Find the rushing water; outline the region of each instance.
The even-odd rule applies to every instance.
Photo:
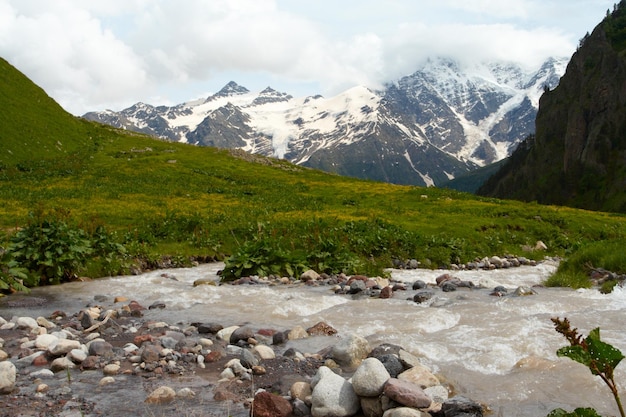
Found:
[[[595,290],[578,290],[535,287],[536,295],[521,297],[497,297],[488,295],[495,286],[504,285],[511,294],[516,287],[538,285],[557,267],[549,261],[536,266],[490,271],[462,271],[450,273],[463,280],[469,280],[485,289],[463,289],[448,293],[437,291],[434,299],[423,305],[411,301],[414,291],[397,291],[392,299],[359,298],[332,294],[330,287],[282,286],[192,286],[194,280],[201,278],[218,279],[217,272],[223,264],[209,264],[193,268],[150,272],[140,276],[118,277],[35,289],[31,295],[47,298],[49,302],[37,309],[0,308],[0,315],[48,315],[57,308],[73,313],[94,302],[94,296],[106,296],[110,300],[121,294],[146,306],[156,301],[163,301],[168,308],[148,310],[145,317],[170,323],[215,322],[227,325],[248,323],[252,326],[290,329],[297,325],[307,327],[323,320],[344,334],[353,332],[367,338],[373,346],[385,342],[402,346],[419,357],[435,372],[446,379],[458,393],[488,405],[496,416],[544,416],[554,408],[594,407],[603,415],[618,415],[609,390],[582,365],[555,355],[556,350],[566,344],[565,339],[554,331],[550,317],[566,317],[586,335],[591,328],[600,327],[602,339],[626,352],[626,327],[623,316],[626,305],[626,289],[618,288],[611,294],[604,295]],[[413,270],[392,270],[392,278],[410,284],[418,279],[431,283],[445,271]],[[316,351],[322,347],[318,338],[315,346],[300,342],[300,351]],[[626,372],[618,366],[615,378],[625,386]]]

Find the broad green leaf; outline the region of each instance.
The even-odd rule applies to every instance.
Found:
[[[567,357],[588,367],[591,363],[591,357],[588,352],[584,350],[581,346],[566,346],[557,350],[557,356],[562,357]]]

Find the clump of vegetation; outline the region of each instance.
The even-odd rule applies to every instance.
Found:
[[[611,271],[617,274],[622,274],[626,273],[626,257],[624,257],[623,250],[626,244],[626,239],[615,239],[613,240],[601,240],[589,243],[581,247],[561,262],[556,272],[546,280],[545,285],[555,287],[589,288],[593,285],[590,276],[590,272],[596,268],[600,267],[605,270]],[[617,283],[616,279],[603,284],[603,292],[609,292]]]
[[[607,343],[600,340],[600,328],[593,329],[586,338],[579,334],[577,328],[572,328],[568,319],[551,318],[556,331],[564,336],[570,345],[562,348],[557,351],[557,355],[561,357],[567,357],[586,366],[594,376],[599,376],[602,380],[610,389],[619,410],[621,417],[626,417],[614,378],[614,370],[624,357],[620,350]],[[568,413],[562,409],[557,409],[551,412],[547,417],[599,417],[596,411],[590,408],[576,408],[573,413]]]

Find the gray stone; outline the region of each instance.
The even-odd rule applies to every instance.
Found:
[[[13,391],[15,386],[16,378],[17,371],[15,365],[10,362],[4,361],[0,363],[0,394],[7,394]]]
[[[51,363],[50,368],[54,373],[64,370],[69,369],[73,369],[77,366],[68,358],[66,357],[61,357],[56,359]]]
[[[364,397],[378,397],[382,392],[385,384],[390,377],[390,375],[383,364],[377,358],[365,358],[357,369],[352,377],[352,385],[357,395]]]
[[[445,417],[483,417],[483,411],[482,406],[474,401],[462,396],[457,396],[445,401],[442,405],[442,411]]]
[[[39,326],[37,322],[34,318],[28,317],[20,317],[16,319],[16,324],[18,328],[26,329],[30,329],[33,330],[38,328]]]
[[[243,326],[236,329],[232,332],[229,339],[229,343],[235,345],[240,341],[246,342],[246,344],[249,339],[254,337],[254,333],[253,329],[247,326]]]
[[[367,357],[371,350],[369,343],[364,338],[354,334],[351,334],[340,340],[332,349],[332,358],[341,366],[352,368],[358,367],[362,360]]]
[[[64,355],[68,353],[72,350],[81,348],[81,342],[74,340],[63,339],[59,339],[56,343],[49,346],[47,350],[52,356],[57,356]]]
[[[313,417],[324,417],[333,416],[338,417],[351,416],[357,413],[360,407],[360,402],[359,398],[354,391],[352,384],[340,376],[336,374],[328,367],[322,366],[318,370],[311,382],[313,388],[311,413]]]

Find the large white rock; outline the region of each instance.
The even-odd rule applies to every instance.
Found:
[[[14,364],[8,361],[0,362],[0,394],[7,394],[13,391],[15,385],[16,379],[16,368]]]
[[[63,339],[59,339],[57,343],[53,345],[49,346],[48,351],[51,355],[55,356],[59,356],[64,355],[68,353],[74,349],[81,349],[81,342],[74,340]]]
[[[218,331],[216,335],[217,339],[224,340],[229,343],[232,333],[240,327],[241,326],[231,326],[222,329]]]
[[[256,354],[263,360],[275,359],[275,354],[274,350],[270,347],[266,345],[256,345],[253,349]]]
[[[329,416],[342,417],[352,416],[357,413],[360,407],[360,400],[353,388],[351,383],[335,373],[328,367],[322,365],[311,382],[313,389],[311,401],[312,406],[311,411],[313,417],[325,417]]]
[[[36,337],[35,342],[35,346],[36,348],[46,350],[50,348],[50,346],[56,345],[60,339],[56,336],[51,334],[43,334]]]
[[[27,328],[32,330],[34,329],[38,329],[39,326],[37,322],[34,318],[28,317],[21,317],[17,318],[16,323],[16,324],[18,328],[21,328],[25,329]]]
[[[357,395],[367,397],[378,397],[383,391],[384,385],[391,376],[383,364],[377,358],[366,358],[360,365],[355,372],[352,378],[352,385]]]

